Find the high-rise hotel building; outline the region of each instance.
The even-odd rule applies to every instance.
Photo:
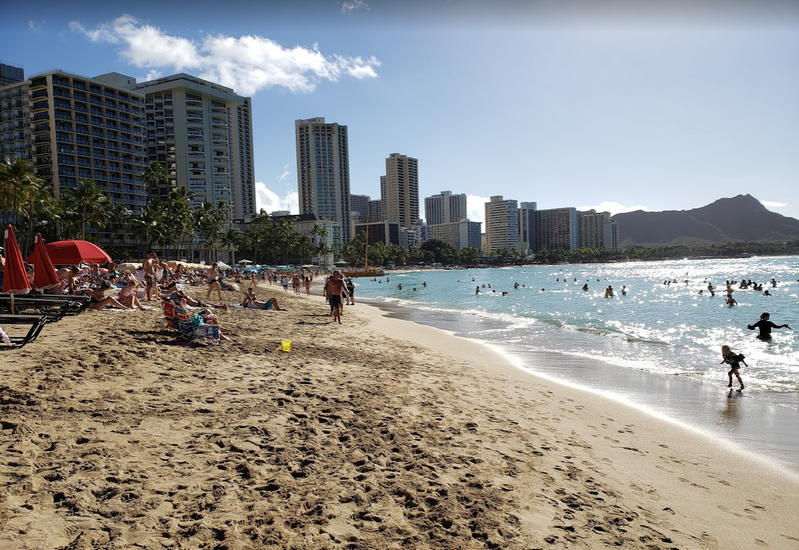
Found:
[[[148,160],[159,162],[167,171],[169,180],[150,190],[151,196],[165,197],[175,187],[186,188],[194,194],[193,202],[194,206],[207,202],[217,205],[221,202],[228,206],[231,217],[242,218],[255,213],[255,192],[251,108],[250,99],[236,95],[232,89],[186,74],[178,74],[137,84],[132,88],[145,95],[145,105]]]
[[[222,200],[235,218],[255,213],[252,129],[250,101],[233,93],[231,89],[183,74],[137,84],[134,78],[117,73],[110,73],[90,78],[57,70],[39,74],[25,80],[21,71],[3,70],[0,82],[0,108],[3,126],[0,135],[0,153],[5,157],[21,157],[32,162],[37,175],[50,185],[56,198],[60,198],[63,187],[77,187],[80,178],[92,179],[114,203],[124,204],[136,214],[146,205],[149,196],[164,196],[174,187],[184,187],[195,193],[195,205],[207,201],[216,205]],[[156,159],[166,168],[169,179],[159,189],[147,189],[141,177],[143,168]]]
[[[144,112],[144,96],[111,78],[99,77],[89,78],[58,70],[54,70],[0,87],[0,108],[2,112],[3,129],[0,147],[3,157],[20,157],[32,162],[37,176],[51,186],[55,197],[60,198],[64,188],[76,188],[82,178],[91,179],[115,203],[123,204],[136,213],[146,204],[147,192],[141,179],[142,168],[146,163]]]
[[[424,198],[425,210],[425,219],[428,226],[432,225],[459,222],[460,220],[468,218],[467,209],[467,197],[465,193],[457,194],[453,194],[449,191],[442,191],[440,194]]]
[[[485,240],[486,244],[485,251],[494,252],[507,248],[516,249],[518,244],[519,230],[519,214],[517,201],[510,199],[506,200],[501,196],[491,196],[489,202],[485,203]]]
[[[419,192],[418,163],[417,159],[396,153],[392,153],[386,160],[385,188],[381,198],[385,212],[386,221],[397,222],[407,229],[413,229],[416,222],[419,218]]]
[[[326,123],[323,117],[295,121],[299,206],[301,214],[315,214],[322,220],[333,222],[332,244],[340,246],[351,240],[350,215],[350,186],[347,126],[334,123]]]

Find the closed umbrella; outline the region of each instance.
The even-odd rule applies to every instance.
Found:
[[[61,282],[58,277],[56,271],[45,246],[40,233],[37,233],[35,240],[35,244],[31,262],[34,266],[34,287],[41,289],[47,289],[59,286]]]
[[[4,293],[17,294],[25,294],[29,292],[31,288],[26,272],[25,266],[21,252],[12,226],[8,225],[5,231],[5,269],[2,290]]]

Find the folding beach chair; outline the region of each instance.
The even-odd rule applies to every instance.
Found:
[[[13,325],[30,325],[30,328],[24,336],[9,334],[5,331],[3,331],[8,341],[0,337],[0,350],[18,349],[30,342],[34,341],[38,336],[47,321],[46,316],[40,315],[0,315],[0,327],[7,327]]]
[[[174,311],[174,318],[175,326],[181,339],[190,343],[202,345],[210,343],[219,343],[221,338],[219,326],[214,324],[203,324],[195,325],[192,321],[192,316],[182,303],[176,301],[172,303]]]
[[[162,308],[166,323],[169,328],[174,330],[178,330],[178,324],[175,311],[175,306],[173,301],[169,299],[164,299],[162,304]]]

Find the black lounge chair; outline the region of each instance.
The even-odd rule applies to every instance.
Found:
[[[12,309],[12,298],[6,294],[0,297],[0,314],[10,314],[23,313],[33,311],[46,317],[48,322],[58,321],[67,314],[75,314],[79,313],[88,307],[88,303],[83,303],[71,300],[66,300],[43,298],[32,298],[21,296],[17,296],[13,298],[13,312]]]
[[[0,326],[19,325],[24,325],[29,324],[30,328],[25,336],[18,336],[9,334],[10,343],[6,343],[0,340],[0,350],[18,349],[30,342],[34,341],[38,336],[47,321],[46,315],[0,315]]]

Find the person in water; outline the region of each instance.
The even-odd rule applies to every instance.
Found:
[[[726,363],[730,365],[730,369],[728,373],[729,381],[728,387],[732,388],[732,377],[735,376],[740,384],[740,390],[745,388],[739,373],[740,363],[744,363],[744,366],[748,366],[744,359],[745,359],[744,354],[735,354],[728,345],[724,345],[721,347],[722,357],[721,365],[722,364]]]
[[[767,311],[761,314],[759,321],[751,325],[747,325],[748,330],[752,330],[759,329],[758,339],[763,340],[771,340],[771,333],[772,329],[777,329],[786,328],[791,329],[788,324],[778,325],[770,321],[770,315]]]

